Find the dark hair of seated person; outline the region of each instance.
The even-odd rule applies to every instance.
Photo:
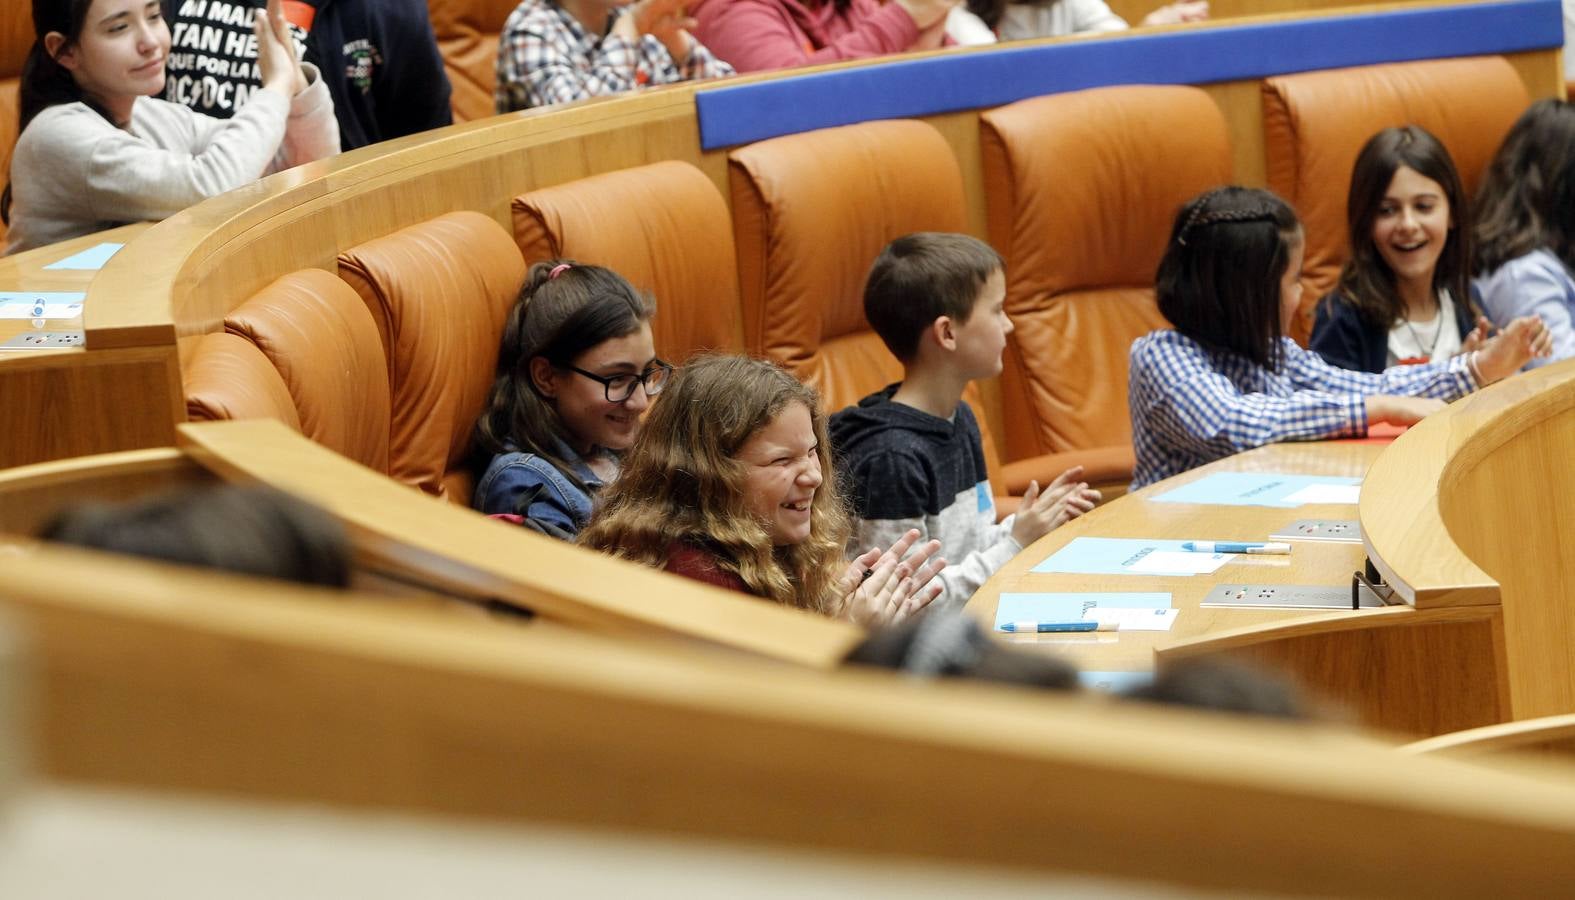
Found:
[[[918,677],[961,677],[1063,690],[1075,690],[1078,686],[1077,669],[1060,659],[1003,646],[990,638],[973,619],[955,612],[935,611],[900,624],[875,630],[845,657],[845,662],[899,670]]]
[[[349,586],[352,553],[345,531],[338,522],[318,508],[276,490],[257,487],[220,486],[177,491],[125,503],[87,503],[64,512],[45,528],[39,537],[66,544],[249,575],[333,587]]]
[[[1158,672],[1153,683],[1122,693],[1124,698],[1209,710],[1290,719],[1309,718],[1309,713],[1297,688],[1283,676],[1261,669],[1238,663],[1215,660],[1198,660],[1171,665]]]

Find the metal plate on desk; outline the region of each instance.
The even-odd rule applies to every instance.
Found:
[[[53,350],[77,348],[84,346],[84,333],[80,330],[73,331],[37,331],[20,334],[0,343],[0,350],[6,351],[19,350]]]
[[[1277,529],[1269,535],[1270,540],[1293,541],[1317,541],[1361,544],[1360,526],[1357,520],[1302,519]]]
[[[1214,587],[1200,602],[1201,607],[1271,608],[1281,609],[1352,609],[1351,588],[1344,586],[1262,585],[1222,584]],[[1383,608],[1384,603],[1363,591],[1360,608]]]

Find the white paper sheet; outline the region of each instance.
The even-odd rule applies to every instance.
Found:
[[[1128,568],[1133,573],[1176,575],[1207,574],[1215,571],[1231,559],[1230,554],[1177,551],[1155,551],[1132,563]]]
[[[1096,607],[1088,610],[1084,615],[1084,620],[1104,623],[1113,622],[1118,625],[1120,631],[1169,631],[1175,620],[1179,610],[1173,608],[1163,609],[1111,608]]]
[[[1324,484],[1312,484],[1285,497],[1286,502],[1297,504],[1358,504],[1360,485]]]

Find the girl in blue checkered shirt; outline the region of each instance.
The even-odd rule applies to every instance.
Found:
[[[1225,186],[1194,199],[1180,209],[1156,277],[1157,302],[1174,329],[1155,331],[1135,341],[1131,350],[1129,400],[1136,460],[1133,490],[1226,456],[1273,442],[1361,436],[1372,423],[1412,424],[1449,401],[1514,373],[1531,358],[1550,352],[1549,335],[1539,319],[1517,321],[1473,352],[1436,363],[1394,367],[1377,374],[1334,368],[1284,335],[1300,304],[1303,231],[1292,209],[1268,191]]]

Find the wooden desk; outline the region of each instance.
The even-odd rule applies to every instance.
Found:
[[[87,292],[99,270],[49,270],[47,266],[102,243],[127,243],[150,227],[152,223],[136,223],[6,257],[0,257],[0,291]],[[35,329],[34,321],[19,319],[0,319],[0,343]],[[59,350],[0,352],[0,365],[6,365],[21,356],[79,354],[84,351],[78,347]],[[67,319],[45,319],[41,330],[83,330],[82,316]]]
[[[1185,577],[1040,574],[1029,569],[1078,536],[1186,540],[1259,540],[1292,521],[1309,518],[1356,519],[1355,505],[1306,505],[1295,509],[1156,503],[1150,498],[1218,471],[1256,471],[1363,477],[1386,444],[1353,441],[1275,444],[1222,460],[1117,499],[1042,538],[997,573],[970,601],[967,610],[991,628],[1001,592],[1168,591],[1180,612],[1171,631],[1000,636],[1014,644],[1060,653],[1086,671],[1147,671],[1166,660],[1217,654],[1241,658],[1283,671],[1316,693],[1354,710],[1368,725],[1411,733],[1436,734],[1503,721],[1509,714],[1503,671],[1501,617],[1498,605],[1419,610],[1408,606],[1342,611],[1200,608],[1199,603],[1217,583],[1349,586],[1352,574],[1364,564],[1362,545],[1297,541],[1290,556],[1241,557],[1211,574]]]

